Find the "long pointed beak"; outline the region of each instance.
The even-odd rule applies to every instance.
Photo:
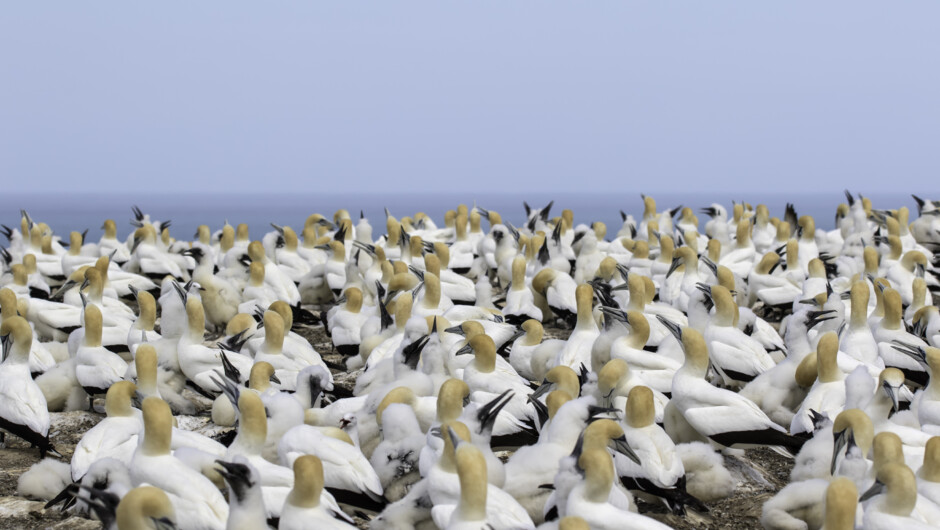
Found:
[[[525,330],[519,329],[507,340],[507,343],[511,344],[512,342],[526,334]]]
[[[920,347],[895,340],[892,343],[892,348],[899,352],[904,354],[916,361],[926,369],[927,368],[926,353]]]
[[[807,329],[811,329],[823,322],[834,319],[835,310],[824,310],[822,311],[810,311],[807,313],[809,317],[806,322],[807,326]]]
[[[681,327],[677,324],[660,315],[656,315],[656,317],[667,329],[677,340],[681,343],[682,332]]]
[[[480,429],[480,433],[486,432],[487,430],[492,431],[493,426],[500,411],[507,405],[514,395],[511,390],[507,390],[495,399],[485,405],[478,413],[478,418],[481,424]]]
[[[449,328],[447,328],[443,331],[450,333],[453,333],[458,335],[465,336],[466,334],[461,325],[457,325]]]
[[[2,337],[2,340],[0,340],[0,361],[5,361],[8,351],[12,344],[13,340],[12,333],[10,333]]]
[[[590,405],[588,406],[589,418],[590,420],[605,419],[607,414],[616,416],[620,411],[619,409],[612,407],[602,407]]]
[[[77,284],[78,283],[70,279],[69,279],[57,290],[52,294],[51,299],[55,300],[61,297],[64,293]]]
[[[452,443],[455,448],[463,441],[459,436],[454,430],[453,428],[449,427],[447,429],[447,434],[450,438]]]
[[[616,451],[622,454],[637,464],[641,464],[639,457],[627,442],[625,436],[621,436],[621,437],[611,440]]]
[[[530,396],[533,399],[537,399],[543,395],[548,393],[553,383],[549,382],[546,378],[539,386]]]
[[[885,485],[880,481],[876,480],[874,484],[864,493],[858,498],[860,503],[872,498],[884,492],[885,490]]]
[[[892,414],[899,410],[899,399],[897,389],[891,385],[888,381],[884,381],[882,385],[883,390],[888,396],[891,400],[892,404]]]
[[[323,389],[321,384],[319,378],[310,376],[309,380],[310,388],[310,400],[311,398],[310,408],[312,408],[322,393]]]
[[[601,306],[601,310],[604,315],[609,316],[613,319],[627,324],[628,318],[625,312],[617,308],[610,307],[606,306]]]
[[[455,355],[468,354],[473,352],[473,350],[469,343],[459,349],[455,352]]]
[[[848,442],[848,437],[847,430],[845,430],[834,433],[834,437],[832,457],[831,462],[830,473],[835,476],[836,467],[838,458],[842,451],[846,446]]]
[[[672,260],[672,261],[668,270],[667,269],[666,278],[667,278],[673,274],[679,266],[681,263],[681,258],[677,257]]]

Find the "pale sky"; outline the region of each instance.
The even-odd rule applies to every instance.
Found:
[[[611,192],[797,190],[940,191],[940,27],[940,2],[929,0],[891,2],[864,0],[764,2],[569,1],[381,2],[333,1],[265,2],[223,1],[139,2],[7,2],[0,18],[0,180],[3,191],[325,192],[478,190]]]

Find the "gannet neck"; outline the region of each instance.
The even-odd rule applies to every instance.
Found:
[[[850,323],[851,329],[861,329],[868,326],[867,318],[868,304],[870,296],[870,292],[867,284],[861,281],[856,281],[852,286],[850,292],[850,302],[851,308]]]
[[[442,436],[444,441],[444,448],[438,462],[442,470],[452,473],[456,473],[456,464],[455,447],[450,434],[452,430],[462,441],[470,441],[470,431],[464,423],[457,421],[452,421],[441,425]]]
[[[175,523],[176,516],[174,508],[165,492],[153,486],[143,486],[132,489],[123,497],[117,507],[115,514],[117,528],[124,530],[142,530],[153,528],[153,520],[168,520]]]
[[[583,330],[596,329],[597,325],[593,317],[593,289],[590,284],[579,284],[576,289],[577,321],[575,330]]]
[[[486,462],[481,451],[471,444],[462,443],[456,452],[456,466],[460,487],[460,497],[457,509],[458,514],[461,520],[470,521],[486,521],[486,507],[488,482]]]
[[[443,383],[440,389],[437,400],[437,421],[444,423],[456,420],[462,414],[464,405],[464,400],[468,398],[470,392],[469,387],[464,381],[454,378],[450,378]]]
[[[555,385],[557,390],[563,391],[567,393],[571,396],[576,397],[580,394],[580,384],[577,373],[572,369],[565,365],[559,365],[548,371],[545,376],[545,380]]]
[[[654,423],[655,419],[655,410],[652,390],[645,386],[635,386],[629,392],[624,412],[626,424],[634,428],[644,428]]]
[[[607,501],[613,484],[614,470],[612,458],[606,449],[591,449],[583,452],[579,459],[579,466],[585,471],[585,485],[584,494],[586,499],[592,502],[603,503]]]
[[[821,337],[817,346],[817,377],[820,382],[832,382],[840,380],[845,377],[839,368],[837,362],[837,357],[839,346],[839,342],[838,335],[834,332],[828,332]]]
[[[275,311],[269,310],[264,313],[263,318],[265,333],[265,352],[271,354],[279,354],[282,352],[285,332],[283,318]]]
[[[0,325],[0,335],[11,335],[13,343],[6,354],[8,359],[5,362],[13,364],[26,364],[29,360],[29,353],[31,349],[33,339],[32,330],[28,323],[23,317],[17,316],[11,316],[3,319],[2,325]]]
[[[294,476],[294,484],[287,500],[291,505],[303,508],[315,508],[319,506],[324,485],[323,468],[321,460],[316,455],[303,455],[296,459],[293,466]]]
[[[186,302],[186,306],[188,330],[191,340],[197,342],[201,342],[205,335],[205,315],[203,306],[200,300],[195,297],[189,297]]]
[[[733,326],[735,318],[737,306],[729,290],[720,285],[715,285],[711,287],[711,293],[715,306],[714,324],[719,326],[728,327]]]
[[[137,295],[137,299],[139,307],[138,327],[144,331],[153,331],[156,319],[156,303],[152,294],[146,291],[140,291]]]
[[[892,330],[896,330],[901,329],[902,305],[900,294],[895,289],[886,289],[883,294],[884,302],[884,317],[882,320],[882,326],[887,329]]]
[[[826,489],[824,530],[854,530],[858,500],[858,491],[853,481],[845,477],[835,477]]]
[[[133,409],[131,406],[131,400],[136,391],[136,386],[131,381],[117,381],[110,386],[107,392],[106,397],[105,409],[108,417],[127,417],[133,415]]]
[[[263,361],[253,363],[249,376],[249,388],[258,391],[259,393],[263,393],[271,387],[271,378],[275,372],[274,368],[270,363]]]
[[[267,419],[264,405],[259,395],[253,392],[241,392],[238,401],[238,407],[240,415],[238,432],[237,436],[244,444],[246,448],[260,452],[263,447],[267,434]]]
[[[542,341],[544,330],[540,322],[533,319],[529,319],[522,324],[522,329],[526,332],[524,345],[533,346],[541,343]]]
[[[557,390],[550,392],[546,399],[546,406],[548,410],[548,415],[549,419],[553,419],[558,410],[566,403],[575,398],[568,393],[568,392],[560,390]]]
[[[100,310],[96,305],[89,303],[84,310],[84,345],[90,347],[97,347],[101,346],[102,336],[102,315]]]
[[[637,349],[641,349],[646,345],[649,340],[651,329],[648,320],[641,311],[631,310],[627,312],[627,320],[630,327],[630,333],[627,335],[630,346]]]
[[[157,391],[157,354],[155,349],[151,344],[145,343],[139,345],[135,354],[135,365],[137,376],[137,384],[140,391],[146,395],[154,395]]]
[[[160,398],[151,396],[144,399],[142,406],[144,425],[144,436],[139,449],[147,456],[158,456],[170,454],[172,430],[172,415],[167,403]]]
[[[470,339],[469,343],[475,355],[474,361],[474,365],[477,370],[482,373],[490,373],[495,370],[496,354],[496,349],[495,344],[492,338],[485,334],[479,334]]]
[[[940,483],[940,437],[935,437],[930,438],[926,443],[924,461],[922,466],[917,473],[923,479],[931,482]]]

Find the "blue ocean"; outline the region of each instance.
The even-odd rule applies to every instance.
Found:
[[[643,201],[639,193],[580,194],[576,193],[506,194],[465,193],[415,194],[376,194],[366,192],[357,194],[200,194],[178,195],[140,194],[87,195],[77,194],[9,194],[0,196],[0,224],[19,227],[20,209],[26,210],[34,220],[45,222],[66,240],[70,230],[89,230],[89,238],[96,241],[102,232],[101,227],[105,219],[115,219],[121,238],[131,232],[132,206],[137,205],[154,220],[172,220],[171,233],[179,239],[191,239],[198,225],[207,224],[215,231],[227,221],[232,224],[247,223],[256,239],[271,229],[270,223],[300,228],[308,215],[318,212],[330,218],[337,209],[346,208],[355,219],[362,213],[371,220],[376,235],[384,233],[384,208],[399,218],[422,210],[442,226],[444,213],[460,204],[475,205],[497,211],[507,220],[519,226],[525,219],[524,201],[534,208],[541,208],[554,200],[552,214],[557,216],[564,207],[573,210],[576,224],[602,221],[608,225],[608,238],[613,236],[621,225],[621,210],[639,219],[643,214]],[[717,202],[731,210],[733,201],[767,205],[772,215],[782,217],[787,203],[793,203],[799,215],[813,214],[819,228],[832,229],[837,204],[847,201],[842,193],[820,195],[748,194],[741,196],[724,193],[713,194],[672,192],[653,195],[660,210],[683,205],[695,209],[702,227],[707,218],[699,209]],[[910,194],[870,194],[875,207],[888,209],[903,206],[910,208],[912,221],[916,216],[916,204]]]

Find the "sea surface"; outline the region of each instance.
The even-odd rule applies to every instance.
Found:
[[[354,219],[362,212],[371,222],[376,235],[384,233],[384,208],[398,218],[421,211],[432,217],[439,226],[443,226],[443,213],[461,203],[497,211],[507,220],[519,226],[525,219],[524,201],[534,208],[541,208],[553,200],[552,216],[557,215],[566,207],[574,212],[575,224],[602,221],[608,225],[608,239],[617,233],[621,225],[621,210],[640,220],[643,210],[643,201],[639,192],[596,194],[569,193],[511,194],[451,193],[421,194],[381,194],[365,192],[354,194],[199,194],[177,195],[145,194],[8,194],[0,195],[0,223],[13,227],[19,227],[20,209],[26,210],[34,220],[47,223],[58,235],[67,240],[69,231],[89,229],[89,239],[96,242],[102,232],[101,227],[105,219],[115,219],[121,238],[131,232],[132,206],[137,205],[154,220],[172,220],[171,234],[178,239],[192,239],[198,224],[207,224],[215,231],[227,221],[232,224],[248,223],[253,238],[258,238],[271,229],[270,223],[301,228],[307,216],[317,212],[330,217],[337,209],[346,208]],[[833,229],[835,208],[846,199],[842,193],[819,195],[787,195],[776,193],[753,193],[742,196],[725,193],[712,194],[673,192],[654,194],[659,210],[681,205],[693,207],[703,228],[708,218],[698,210],[717,202],[731,211],[733,201],[767,205],[772,216],[782,217],[787,203],[794,203],[798,215],[813,214],[818,228]],[[916,218],[916,204],[909,194],[870,194],[875,207],[888,209],[906,206],[911,210],[911,219]]]

